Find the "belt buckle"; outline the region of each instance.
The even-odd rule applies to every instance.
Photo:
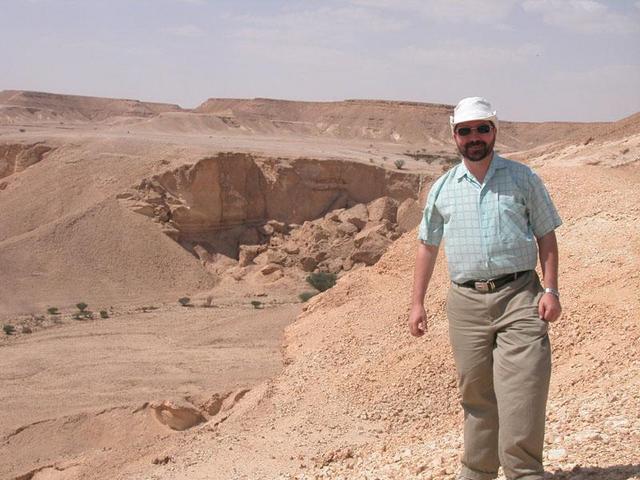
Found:
[[[474,289],[482,293],[487,293],[495,289],[495,285],[493,281],[476,281],[474,284]]]

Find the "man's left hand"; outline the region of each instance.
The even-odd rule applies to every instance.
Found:
[[[540,318],[548,322],[553,322],[559,318],[562,310],[559,299],[554,295],[550,293],[545,293],[541,298],[538,306],[538,310]]]

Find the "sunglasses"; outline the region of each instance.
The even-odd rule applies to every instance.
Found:
[[[488,124],[484,124],[476,127],[462,127],[457,129],[456,132],[459,136],[466,136],[470,134],[474,130],[476,130],[478,134],[487,134],[491,131],[493,127]]]

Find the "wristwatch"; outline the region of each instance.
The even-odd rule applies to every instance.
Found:
[[[555,296],[559,299],[560,298],[560,294],[558,290],[557,289],[546,287],[548,288],[544,288],[544,293],[549,293]]]

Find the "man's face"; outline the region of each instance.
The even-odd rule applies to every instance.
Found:
[[[467,159],[474,162],[479,161],[491,154],[493,150],[496,138],[496,131],[491,122],[486,120],[477,120],[457,124],[454,131],[454,138],[457,146],[461,154]]]

